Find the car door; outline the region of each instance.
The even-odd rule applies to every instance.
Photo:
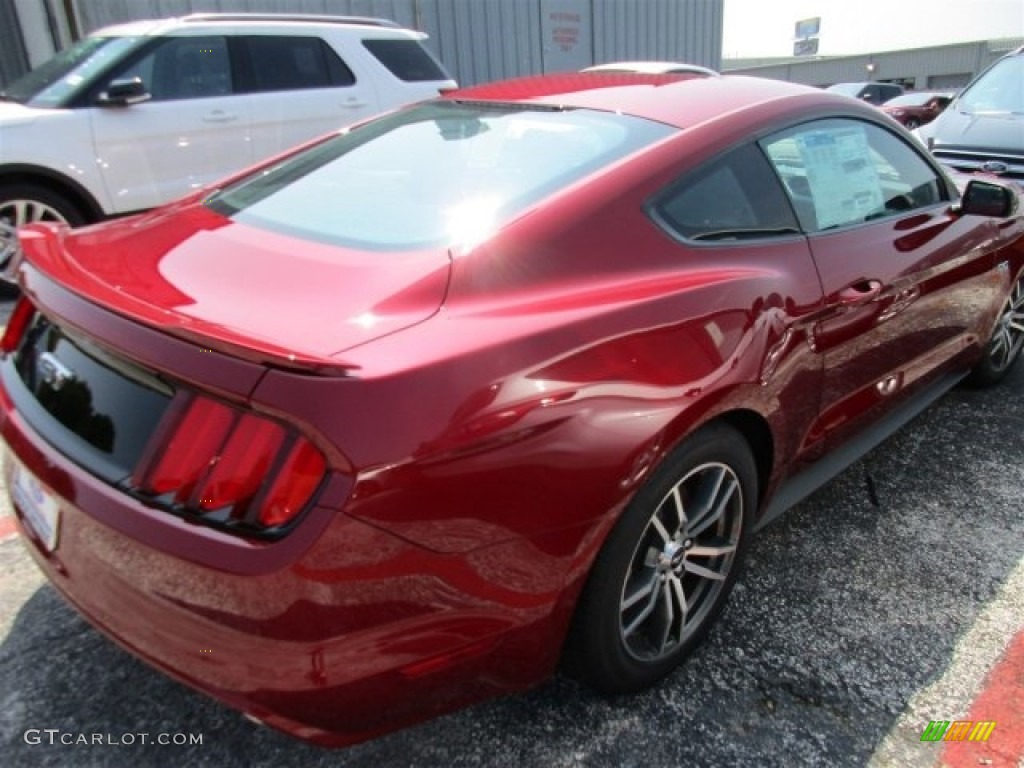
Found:
[[[245,95],[236,94],[226,39],[222,35],[160,38],[147,52],[114,73],[109,80],[139,77],[152,98],[144,102],[127,106],[95,106],[88,108],[96,157],[115,212],[125,212],[149,208],[190,192],[253,163],[253,154],[248,140],[249,106]]]
[[[239,50],[238,62],[250,97],[252,146],[255,157],[261,159],[283,151],[293,146],[375,114],[379,111],[375,89],[368,78],[359,77],[328,43],[319,37],[308,35],[252,35],[235,40]]]
[[[776,455],[789,457],[790,468],[815,460],[822,449],[807,438],[819,411],[822,363],[808,342],[808,334],[822,307],[822,290],[809,246],[779,181],[756,143],[739,145],[688,171],[653,199],[648,209],[653,219],[679,243],[679,269],[689,270],[698,265],[734,276],[707,294],[686,299],[695,302],[681,314],[699,318],[684,353],[690,371],[717,378],[709,372],[734,371],[756,383],[757,396],[779,442],[775,445]],[[746,331],[746,342],[735,343]],[[750,308],[738,313],[736,307]]]
[[[809,122],[766,138],[761,144],[783,180],[808,238],[823,286],[826,306],[814,330],[813,341],[825,364],[821,412],[814,433],[830,449],[870,424],[897,415],[897,406],[925,393],[928,385],[952,370],[984,331],[981,325],[1002,284],[993,264],[997,228],[991,219],[959,215],[952,209],[950,185],[904,138],[875,123],[852,119],[828,119]]]

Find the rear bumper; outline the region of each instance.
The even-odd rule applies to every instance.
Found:
[[[325,506],[314,509],[292,534],[277,542],[252,542],[187,522],[141,505],[88,474],[53,450],[25,423],[0,386],[0,433],[6,442],[5,475],[9,482],[14,459],[36,477],[58,502],[60,517],[56,549],[48,553],[16,504],[15,512],[30,553],[53,584],[88,620],[128,650],[177,679],[293,736],[329,745],[350,744],[503,692],[529,687],[551,674],[558,660],[560,629],[550,615],[559,595],[550,582],[532,592],[509,590],[497,565],[523,545],[517,541],[462,556],[434,554]],[[566,558],[552,554],[548,572],[565,574]],[[328,498],[345,497],[344,479],[336,478]]]

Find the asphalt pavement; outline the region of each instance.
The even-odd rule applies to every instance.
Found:
[[[662,685],[641,695],[608,700],[560,677],[531,693],[500,699],[355,747],[330,751],[301,743],[261,726],[149,669],[96,632],[48,587],[12,530],[5,490],[0,489],[0,762],[7,766],[329,766],[381,768],[395,766],[759,766],[892,766],[900,768],[982,765],[1024,767],[1024,363],[1005,384],[990,390],[956,389],[884,444],[756,537],[729,605],[705,645]],[[995,722],[987,742],[921,741],[930,721]]]

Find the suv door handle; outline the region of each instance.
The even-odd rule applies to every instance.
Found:
[[[221,110],[214,110],[202,116],[202,121],[212,123],[229,122],[238,119],[238,114],[228,112]]]
[[[879,296],[882,290],[882,282],[877,280],[860,280],[851,284],[840,290],[838,296],[840,305],[845,306],[854,306],[871,302]]]
[[[340,107],[347,109],[351,109],[363,107],[367,105],[366,101],[354,98],[345,101],[341,103]]]

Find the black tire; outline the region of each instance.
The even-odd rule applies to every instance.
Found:
[[[966,381],[970,386],[981,387],[994,385],[1006,377],[1020,359],[1024,345],[1024,270],[1018,276],[1001,310],[993,333],[987,345],[983,357],[970,373]]]
[[[16,228],[32,221],[63,221],[74,227],[87,223],[87,217],[80,208],[63,194],[40,184],[20,183],[0,183],[0,220]]]
[[[651,686],[675,669],[701,642],[722,609],[735,580],[747,544],[757,497],[757,473],[752,453],[742,435],[722,423],[702,429],[682,442],[666,459],[630,503],[596,559],[577,608],[566,649],[564,667],[568,673],[601,692],[611,694],[632,693]],[[681,504],[685,516],[677,515]]]
[[[907,130],[913,130],[919,127],[920,123],[916,118],[908,118],[904,124]]]

